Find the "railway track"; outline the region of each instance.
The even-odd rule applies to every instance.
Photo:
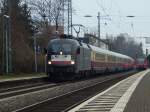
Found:
[[[135,72],[136,71],[132,72],[123,73],[119,73],[115,75],[111,75],[103,77],[101,77],[98,79],[100,80],[96,79],[98,81],[93,81],[94,79],[89,79],[91,80],[90,84],[87,80],[87,84],[85,84],[84,83],[82,87],[80,87],[77,89],[73,89],[70,91],[66,92],[63,94],[59,94],[43,101],[35,103],[36,104],[29,105],[20,109],[15,110],[14,112],[61,112],[65,112],[77,105],[91,97],[106,89],[116,83],[128,77],[129,76],[133,75]],[[74,83],[79,83],[78,86],[82,86],[81,85],[83,84],[82,83],[78,82],[74,82]],[[74,86],[76,86],[78,85],[74,84]],[[73,87],[73,85],[69,87]],[[86,83],[86,81],[84,82]],[[83,86],[85,85],[87,86]]]
[[[72,83],[72,81],[71,81],[63,82],[57,82],[59,81],[55,82],[48,82],[48,80],[44,80],[39,82],[37,81],[35,81],[31,83],[31,82],[28,84],[22,85],[25,83],[23,83],[19,86],[13,86],[16,84],[13,84],[12,88],[11,85],[8,85],[7,84],[8,88],[1,88],[0,91],[0,99],[5,99],[3,98],[11,97],[24,94],[34,92],[41,90],[47,89],[62,85],[69,84],[67,83]],[[77,81],[73,81],[74,83],[75,82]]]
[[[45,77],[41,77],[33,78],[29,79],[31,78],[18,79],[12,80],[8,80],[0,82],[0,92],[2,90],[6,90],[10,88],[15,88],[16,86],[16,88],[20,86],[20,87],[23,86],[28,86],[37,84],[41,84],[42,83],[43,85],[44,82],[48,82],[46,75]]]
[[[77,82],[77,80],[73,81],[59,82],[54,83],[52,82],[47,82],[47,80],[43,81],[37,82],[32,82],[31,84],[31,82],[28,84],[22,85],[25,83],[23,83],[19,86],[13,86],[15,85],[14,83],[11,88],[11,85],[6,85],[9,87],[5,88],[1,88],[0,91],[0,99],[1,99],[5,98],[19,95],[23,94],[37,91],[46,89],[58,86],[67,84]],[[84,79],[81,81],[86,80],[88,79]]]
[[[0,89],[0,93],[9,92],[10,91],[23,89],[33,87],[43,85],[47,83],[42,82],[44,83],[40,82],[42,83],[29,84],[16,86],[13,87],[3,88]]]
[[[0,99],[14,96],[23,94],[36,91],[45,89],[50,88],[57,86],[57,84],[49,83],[51,84],[40,84],[25,86],[17,87],[6,89],[8,90],[2,90],[2,93],[0,90]]]

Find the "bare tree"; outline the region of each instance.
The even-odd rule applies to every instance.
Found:
[[[0,3],[0,13],[4,13],[5,12],[7,8],[6,7],[6,2],[8,1],[4,0],[1,0]],[[5,11],[4,12],[4,10],[5,10]]]
[[[1,9],[4,5],[4,2],[6,1],[2,0],[0,2],[0,7]]]
[[[2,2],[4,1],[0,1],[0,9],[2,8],[3,4]],[[1,13],[1,10],[0,11]]]
[[[123,35],[118,35],[116,38],[112,39],[110,39],[111,50],[115,52],[116,52],[130,56],[134,58],[139,58],[144,57],[143,50],[142,51],[142,46],[134,41],[135,40],[128,40],[126,39],[128,38]]]
[[[40,17],[42,20],[43,21],[45,22],[46,21],[46,17],[50,14],[47,14],[51,12],[51,7],[47,7],[49,6],[47,5],[51,3],[51,0],[41,0],[43,1],[39,0],[35,0],[37,1],[31,1],[30,3],[32,7],[32,10],[35,10],[32,12],[36,13],[37,16],[41,16]]]
[[[53,18],[56,28],[56,32],[58,30],[59,22],[61,22],[62,16],[61,18],[62,15],[61,14],[63,10],[63,4],[64,6],[63,0],[55,0],[55,2],[53,4],[53,16],[54,20]]]
[[[37,13],[37,16],[41,16],[40,17],[45,24],[48,23],[48,25],[54,25],[56,26],[56,30],[58,30],[58,28],[63,19],[63,14],[64,8],[63,10],[65,0],[35,0],[37,1],[32,2],[34,1],[30,1],[30,3],[32,7],[33,10],[35,11],[32,11]]]

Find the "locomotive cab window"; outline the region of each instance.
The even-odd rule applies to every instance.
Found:
[[[80,47],[78,47],[76,51],[76,54],[80,54]]]
[[[65,54],[71,54],[72,52],[73,45],[69,43],[65,42],[67,43],[56,42],[55,43],[51,43],[49,47],[49,51],[48,52],[56,54],[59,54],[61,52]]]

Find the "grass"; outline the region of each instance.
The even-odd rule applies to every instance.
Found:
[[[8,79],[12,79],[24,77],[31,77],[38,76],[36,77],[41,76],[46,76],[46,74],[44,73],[37,73],[29,74],[22,73],[18,74],[10,74],[0,75],[0,80]]]

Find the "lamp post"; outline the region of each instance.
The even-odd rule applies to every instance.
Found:
[[[94,17],[91,15],[86,15],[83,17],[88,18]],[[86,32],[87,34],[88,32],[88,26]]]
[[[34,34],[36,35],[33,36],[34,42],[34,52],[35,64],[35,72],[38,72],[38,68],[37,57],[37,50],[38,52],[37,43],[37,39],[39,34],[40,36],[41,32],[38,32]]]
[[[136,16],[129,15],[125,17],[133,18]]]
[[[98,12],[98,17],[97,15],[98,23],[98,38],[100,39],[101,38],[100,31],[100,12]]]
[[[3,72],[7,74],[9,74],[12,70],[12,66],[11,63],[12,65],[11,60],[11,27],[10,20],[11,22],[10,17],[11,16],[5,15],[3,15]]]
[[[98,23],[98,36],[100,39],[100,12],[98,12],[98,17],[97,15]],[[87,18],[93,17],[94,16],[88,15],[83,16]]]
[[[98,23],[98,38],[101,39],[101,23],[100,25],[101,19],[109,19],[108,16],[109,15],[103,16],[102,15],[101,17],[100,12],[98,12],[98,17],[97,15]],[[92,17],[94,17],[90,15],[86,15],[83,17],[89,17],[87,18]],[[101,44],[99,40],[99,46],[100,48],[100,44]],[[101,18],[102,17],[104,18]]]
[[[129,15],[125,17],[129,18],[134,18],[136,16],[131,15]],[[134,34],[134,28],[132,20],[131,23],[131,27],[133,31]]]
[[[97,15],[98,23],[98,37],[100,40],[100,19],[101,15],[100,17],[100,12],[98,12],[98,17]],[[94,16],[89,15],[85,15],[84,17],[85,17],[89,18]]]
[[[132,27],[134,37],[133,37],[135,40],[134,30],[133,21],[131,21],[131,29]],[[134,18],[136,16],[131,15],[129,15],[125,17],[129,18]],[[138,57],[138,56],[137,52],[135,55],[136,61]]]

